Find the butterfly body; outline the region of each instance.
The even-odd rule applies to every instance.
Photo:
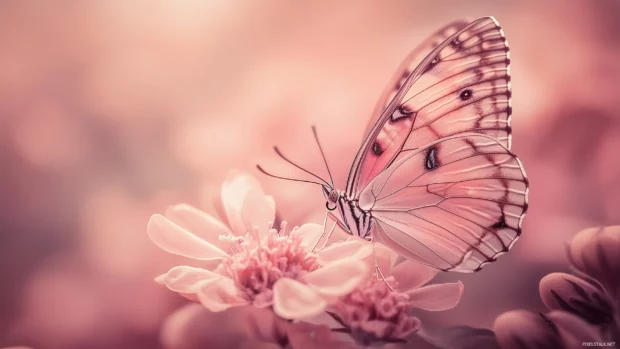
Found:
[[[339,215],[331,215],[341,227],[350,234],[356,236],[363,238],[370,238],[371,232],[372,212],[364,209],[359,206],[359,199],[348,197],[344,191],[324,187],[324,192],[326,197],[328,209],[337,210]],[[330,195],[330,193],[335,193],[338,195]]]

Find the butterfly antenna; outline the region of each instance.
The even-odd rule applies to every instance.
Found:
[[[299,169],[313,176],[323,182],[327,185],[329,185],[329,183],[325,181],[325,180],[313,173],[298,165],[292,161],[282,154],[282,153],[277,146],[274,146],[274,151],[283,159],[290,164]]]
[[[318,182],[306,180],[297,179],[285,177],[274,175],[270,173],[263,169],[260,165],[256,165],[257,169],[262,173],[268,176],[273,178],[291,181],[309,183],[320,185],[322,186],[323,184]]]
[[[313,133],[323,159],[328,172],[329,177],[331,182],[331,188],[334,188],[334,183],[332,175],[325,155],[319,140],[315,124],[314,126],[313,124],[312,129]]]

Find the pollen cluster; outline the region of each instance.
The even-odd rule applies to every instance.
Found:
[[[407,302],[408,298],[406,294],[393,291],[387,284],[394,285],[396,281],[391,277],[384,279],[374,279],[366,287],[360,287],[342,299],[342,301],[335,305],[336,312],[340,319],[351,331],[352,335],[357,341],[366,345],[376,341],[383,341],[393,339],[401,339],[419,328],[419,319],[408,315],[412,307]]]
[[[298,280],[308,273],[317,269],[321,266],[317,259],[317,255],[309,251],[302,243],[301,237],[294,235],[286,235],[286,224],[283,224],[279,232],[272,228],[262,241],[257,241],[259,234],[247,235],[243,242],[237,240],[233,249],[235,253],[231,254],[220,266],[220,272],[234,280],[238,288],[244,292],[243,296],[255,305],[260,306],[271,306],[273,295],[272,289],[275,282],[284,277]]]

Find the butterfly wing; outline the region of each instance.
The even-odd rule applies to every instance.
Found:
[[[521,163],[503,144],[490,136],[478,134],[465,134],[443,138],[406,154],[381,173],[364,189],[359,198],[359,204],[362,209],[372,212],[373,220],[372,232],[373,238],[407,258],[438,269],[466,272],[479,270],[485,263],[493,261],[501,254],[509,250],[520,234],[522,220],[527,209],[528,183]]]
[[[429,143],[447,136],[473,132],[490,135],[510,150],[510,120],[511,110],[510,101],[509,50],[502,29],[494,18],[486,17],[474,21],[457,31],[432,50],[407,77],[396,93],[388,93],[380,99],[378,110],[386,97],[394,96],[383,110],[358,151],[349,175],[346,192],[349,197],[356,197],[376,176],[401,157]]]
[[[412,72],[431,51],[452,35],[467,25],[470,22],[466,20],[457,20],[443,27],[435,32],[408,54],[396,71],[384,90],[376,104],[372,114],[374,117],[370,121],[364,134],[367,135],[383,112]]]

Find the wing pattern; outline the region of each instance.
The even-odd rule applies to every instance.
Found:
[[[361,208],[372,212],[373,220],[372,237],[405,257],[442,270],[475,271],[510,249],[521,233],[521,223],[527,208],[528,181],[520,161],[500,142],[489,136],[477,134],[465,134],[444,138],[409,153],[401,158],[376,177],[360,195],[359,202]]]
[[[355,160],[347,185],[347,193],[355,197],[374,178],[395,161],[427,144],[448,136],[474,132],[492,136],[509,150],[511,145],[510,117],[512,112],[510,101],[509,49],[502,30],[494,19],[487,17],[475,21],[457,31],[463,22],[457,22],[436,34],[440,37],[449,36],[429,54],[415,70],[411,71],[411,63],[418,60],[419,52],[407,58],[399,70],[403,76],[409,72],[405,80],[394,78],[396,85],[391,85],[378,102],[376,110],[383,111]],[[386,107],[386,99],[394,97]],[[398,85],[398,93],[393,91]]]
[[[401,64],[384,90],[376,104],[372,115],[375,116],[370,121],[367,127],[365,134],[369,132],[389,103],[396,95],[399,90],[404,84],[414,70],[431,51],[452,35],[467,25],[470,22],[466,20],[457,20],[447,25],[435,32],[408,54]]]

